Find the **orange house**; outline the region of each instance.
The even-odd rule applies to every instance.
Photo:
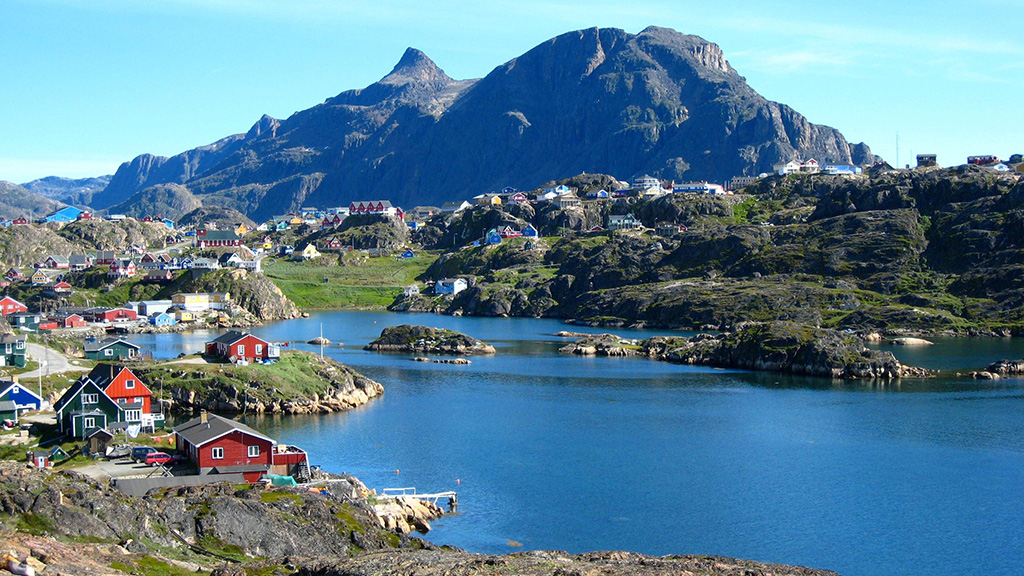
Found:
[[[86,377],[92,381],[101,389],[125,411],[125,420],[131,423],[143,420],[142,416],[151,414],[151,390],[129,369],[123,365],[99,363]]]

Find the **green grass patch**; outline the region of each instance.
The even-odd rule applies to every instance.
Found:
[[[365,534],[365,528],[356,518],[350,506],[345,503],[341,509],[333,515],[344,523],[344,530],[339,529],[339,534],[343,534],[343,531],[354,532],[361,534]]]
[[[23,513],[19,519],[16,526],[17,531],[39,536],[49,533],[53,533],[55,528],[52,520],[44,516],[33,513]]]
[[[194,576],[195,573],[189,570],[163,561],[149,556],[143,556],[124,562],[114,562],[110,564],[111,568],[130,574],[144,574],[148,576]]]
[[[392,303],[405,287],[415,282],[438,257],[438,253],[419,251],[416,257],[407,259],[386,257],[370,258],[358,253],[346,253],[340,257],[330,254],[320,259],[307,262],[295,262],[283,260],[272,261],[264,267],[264,274],[276,284],[285,295],[303,309],[327,309],[382,308]]]
[[[301,496],[290,492],[274,490],[276,491],[267,491],[260,494],[260,498],[263,502],[274,503],[284,499],[289,500],[298,505],[302,505],[304,502]]]
[[[229,544],[220,539],[215,536],[209,534],[205,534],[196,541],[198,546],[210,552],[223,556],[240,560],[245,560],[246,558],[244,551],[240,546]]]

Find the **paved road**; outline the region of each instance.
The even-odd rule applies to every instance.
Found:
[[[30,343],[26,343],[28,356],[32,359],[40,363],[40,368],[20,375],[19,379],[23,380],[59,373],[73,371],[86,372],[90,369],[76,364],[79,360],[67,357],[57,351],[38,344]],[[41,364],[46,361],[45,367]]]

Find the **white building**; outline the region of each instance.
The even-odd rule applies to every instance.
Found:
[[[726,189],[722,186],[717,184],[709,183],[705,181],[701,181],[699,182],[689,182],[678,185],[675,186],[674,191],[676,193],[682,192],[687,193],[710,194],[726,194]]]
[[[629,214],[625,215],[609,215],[607,229],[612,231],[632,229],[640,228],[642,224],[633,214]]]
[[[435,294],[449,294],[456,295],[460,292],[468,288],[468,282],[462,278],[447,278],[436,282],[434,290]]]

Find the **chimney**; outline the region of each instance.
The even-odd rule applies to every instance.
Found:
[[[206,410],[201,410],[200,415],[200,423],[208,424],[208,414]]]
[[[18,375],[12,375],[11,378],[12,383],[16,384],[19,382]]]

